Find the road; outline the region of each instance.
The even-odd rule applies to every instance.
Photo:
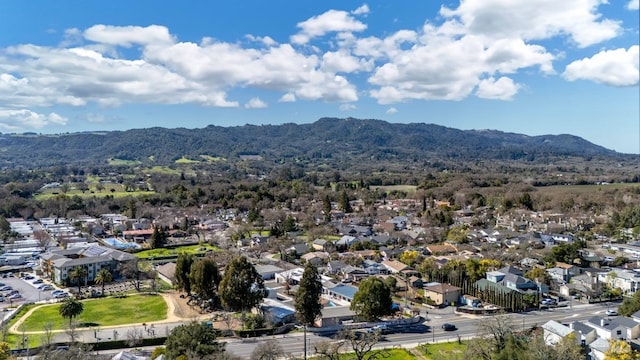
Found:
[[[390,333],[384,335],[377,347],[381,348],[402,347],[415,347],[420,344],[437,342],[454,341],[458,339],[469,339],[476,335],[478,326],[481,322],[490,320],[492,316],[475,316],[452,313],[452,308],[439,311],[431,311],[425,322],[401,328],[391,329]],[[608,306],[604,304],[580,304],[569,307],[535,311],[519,314],[511,314],[515,326],[525,329],[541,325],[550,320],[554,320],[565,323],[584,320],[597,315],[604,316]],[[175,327],[184,322],[173,322],[143,326],[121,326],[109,328],[98,328],[78,331],[78,340],[87,343],[92,343],[116,339],[125,339],[130,337],[132,333],[145,337],[166,336]],[[249,358],[252,352],[261,341],[272,340],[277,341],[287,354],[301,356],[304,351],[303,332],[294,332],[284,335],[279,335],[248,339],[225,339],[227,351],[242,358]],[[322,341],[331,341],[334,334],[318,334],[307,331],[308,355],[313,354],[313,346]],[[57,333],[54,337],[54,342],[64,342],[69,341],[69,336],[65,333]],[[441,329],[442,323],[450,323],[456,325],[457,330],[446,332]],[[104,351],[108,353],[113,351]]]
[[[453,314],[436,314],[423,323],[400,329],[395,329],[389,334],[384,335],[377,347],[381,348],[402,347],[415,347],[420,344],[436,342],[456,341],[458,338],[467,339],[475,337],[480,322],[490,320],[491,316],[472,316]],[[587,305],[581,304],[570,307],[548,310],[534,311],[521,314],[511,314],[515,327],[521,326],[525,329],[541,325],[550,320],[554,320],[565,323],[584,320],[599,315],[604,316],[607,308],[606,304],[599,304]],[[296,355],[302,355],[304,351],[303,333],[296,332],[291,334],[247,340],[231,340],[227,342],[226,349],[235,355],[245,358],[249,358],[251,353],[260,342],[270,338],[277,341],[287,354]],[[309,355],[313,354],[313,346],[318,342],[332,340],[330,333],[325,336],[318,335],[308,332],[307,337]],[[454,331],[446,332],[441,329],[441,325],[446,322],[456,325],[458,329]]]

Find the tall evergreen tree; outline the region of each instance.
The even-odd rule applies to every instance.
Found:
[[[168,235],[167,235],[166,231],[159,226],[154,226],[153,234],[152,235],[149,242],[150,246],[153,249],[165,247],[167,239]]]
[[[345,213],[349,213],[353,211],[350,204],[348,195],[346,191],[347,190],[343,190],[340,196],[339,202],[340,206],[340,207]]]
[[[226,266],[223,277],[219,285],[218,294],[224,306],[230,310],[242,312],[243,320],[247,312],[259,304],[266,295],[266,291],[264,287],[264,280],[245,256],[240,256],[235,258]]]
[[[308,262],[305,267],[295,298],[295,305],[296,315],[299,321],[305,325],[312,326],[317,318],[320,316],[322,308],[320,301],[320,297],[322,292],[322,285],[318,271],[316,266]]]
[[[194,257],[192,254],[180,253],[179,252],[176,263],[175,275],[176,281],[178,288],[184,290],[187,294],[191,294],[191,279],[190,277],[192,264],[194,263]]]
[[[191,267],[190,276],[191,286],[194,293],[195,293],[204,299],[215,299],[217,296],[217,289],[221,280],[221,276],[216,263],[212,258],[204,258],[195,262]]]
[[[382,316],[391,314],[392,310],[392,301],[390,289],[380,278],[375,277],[371,277],[362,281],[356,293],[350,307],[357,315],[368,321],[373,321]]]

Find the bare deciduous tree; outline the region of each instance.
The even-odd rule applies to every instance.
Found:
[[[373,347],[380,341],[381,337],[380,332],[365,332],[367,333],[344,330],[337,334],[336,339],[339,340],[341,339],[345,341],[348,346],[352,349],[357,360],[374,360],[387,358],[391,355],[387,350],[381,349],[383,350],[373,351]]]
[[[339,340],[335,341],[323,341],[319,342],[314,345],[314,352],[323,360],[339,360],[341,351],[342,351],[342,347],[346,344],[344,340]]]
[[[284,352],[281,346],[274,340],[269,340],[260,343],[253,351],[251,354],[251,360],[276,360],[280,359],[284,356]]]

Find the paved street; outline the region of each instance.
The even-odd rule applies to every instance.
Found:
[[[390,330],[392,332],[385,335],[377,347],[392,347],[397,346],[414,347],[420,344],[433,342],[454,341],[459,338],[466,339],[475,336],[479,323],[492,317],[490,316],[477,316],[454,314],[451,309],[430,311],[427,319],[423,323]],[[580,321],[598,315],[604,316],[608,304],[600,304],[590,305],[580,304],[569,307],[546,310],[534,311],[521,314],[512,314],[514,324],[526,328],[534,326],[539,326],[552,319],[562,322]],[[78,330],[78,340],[87,343],[92,343],[117,339],[126,339],[132,336],[150,338],[156,336],[166,336],[173,328],[182,324],[183,322],[151,323],[144,326],[138,325]],[[227,351],[247,359],[259,342],[268,339],[272,339],[278,342],[287,353],[299,355],[303,354],[303,332],[295,332],[290,334],[248,339],[224,339],[227,343]],[[310,331],[307,333],[308,351],[312,355],[314,345],[322,341],[332,341],[332,334],[316,334]],[[55,342],[65,342],[71,340],[66,332],[59,332],[54,337]],[[446,322],[456,325],[457,330],[446,332],[441,329],[441,325]]]

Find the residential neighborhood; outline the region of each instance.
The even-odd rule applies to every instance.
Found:
[[[634,294],[640,285],[640,242],[617,243],[610,238],[600,237],[588,247],[576,246],[581,240],[573,235],[579,226],[595,225],[604,219],[592,218],[589,222],[555,213],[524,211],[498,217],[493,228],[474,228],[472,218],[486,216],[487,207],[456,211],[453,226],[463,230],[463,236],[438,242],[428,240],[426,227],[412,211],[420,204],[405,201],[379,203],[379,211],[387,216],[367,218],[332,210],[330,223],[335,229],[335,235],[313,238],[294,231],[278,237],[263,233],[249,232],[238,238],[238,227],[247,222],[246,214],[231,211],[201,217],[186,215],[190,227],[169,231],[166,247],[177,248],[204,243],[248,257],[264,280],[269,295],[265,297],[260,308],[273,327],[295,323],[294,295],[307,263],[315,265],[321,273],[323,311],[314,326],[320,329],[340,326],[360,321],[350,306],[361,282],[369,277],[379,277],[392,287],[395,310],[409,317],[420,316],[435,308],[450,308],[456,313],[478,315],[528,311],[534,309],[553,308],[583,303],[615,302]],[[19,236],[0,256],[5,265],[0,271],[32,267],[37,274],[61,286],[75,286],[79,280],[86,285],[94,284],[99,270],[105,269],[124,282],[128,276],[121,271],[126,264],[137,261],[136,252],[150,248],[156,222],[149,219],[132,219],[120,214],[104,214],[99,217],[82,216],[77,218],[6,219]],[[640,346],[640,318],[615,316],[594,318],[584,322],[548,322],[541,325],[547,344],[552,345],[571,334],[596,359],[602,360],[610,339],[621,339]],[[159,277],[171,285],[175,282],[175,256],[149,260]],[[86,277],[81,280],[68,275],[76,267],[86,268]],[[216,250],[209,249],[197,256],[207,256]],[[354,209],[360,205],[358,201],[352,201]],[[295,220],[295,212],[286,215]]]

